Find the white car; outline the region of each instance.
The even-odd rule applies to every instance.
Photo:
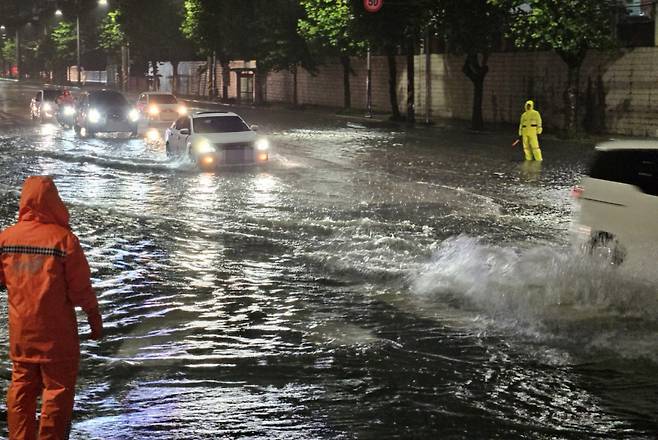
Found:
[[[136,107],[144,120],[153,121],[164,121],[171,122],[188,113],[187,107],[179,101],[173,94],[156,92],[146,92],[139,95],[136,103]]]
[[[642,140],[609,141],[596,147],[596,156],[588,176],[584,178],[580,186],[574,188],[574,195],[580,200],[581,208],[577,223],[577,231],[584,240],[590,252],[604,256],[611,263],[654,271],[658,263],[658,141]]]
[[[54,119],[57,109],[56,99],[61,95],[62,90],[56,89],[45,89],[37,92],[35,96],[31,99],[30,106],[30,115],[32,120],[37,120],[43,122]]]
[[[224,165],[246,165],[261,164],[267,162],[269,158],[269,143],[267,139],[256,134],[257,127],[248,125],[240,116],[231,112],[201,112],[181,117],[174,122],[165,132],[165,142],[167,155],[188,155],[191,160],[204,169],[212,169]]]

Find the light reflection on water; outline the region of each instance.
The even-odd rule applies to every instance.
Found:
[[[520,278],[487,271],[493,267],[520,273],[519,256],[558,252],[566,239],[564,224],[553,222],[573,210],[561,172],[575,180],[577,172],[550,169],[528,175],[515,164],[489,157],[484,147],[473,173],[463,174],[463,152],[450,153],[438,146],[424,152],[421,142],[387,131],[335,129],[278,131],[277,150],[267,168],[195,173],[185,160],[165,159],[160,146],[146,145],[140,140],[102,139],[79,141],[67,133],[39,134],[38,153],[11,154],[2,166],[14,166],[19,174],[46,173],[55,175],[63,197],[72,204],[73,226],[86,248],[107,324],[107,338],[100,343],[85,341],[73,435],[78,439],[265,438],[602,438],[647,437],[655,412],[650,406],[656,395],[655,364],[641,355],[627,362],[614,345],[600,341],[582,352],[561,340],[584,322],[550,320],[551,327],[532,331],[513,314],[538,290]],[[2,191],[13,203],[2,206],[3,223],[15,218],[17,178]],[[540,256],[530,263],[538,272],[556,260]],[[552,242],[547,249],[526,241],[536,236]],[[486,241],[452,239],[465,231]],[[544,284],[567,283],[554,272]],[[615,381],[614,391],[601,388],[607,378]],[[645,321],[633,335],[641,335],[651,324]],[[525,255],[521,246],[540,250]],[[630,327],[621,313],[619,324]]]

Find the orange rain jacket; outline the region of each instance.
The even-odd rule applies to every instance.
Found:
[[[76,317],[74,307],[79,306],[88,314],[94,313],[98,306],[95,294],[91,286],[89,266],[78,240],[69,227],[69,214],[51,178],[43,176],[34,176],[26,179],[20,199],[18,223],[0,233],[0,284],[6,285],[8,292],[10,357],[14,362],[44,363],[79,359],[80,353]]]

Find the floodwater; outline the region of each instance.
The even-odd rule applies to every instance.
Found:
[[[20,185],[28,174],[52,174],[71,212],[72,226],[86,250],[108,333],[102,342],[85,341],[71,439],[418,439],[656,439],[658,428],[658,282],[584,257],[571,243],[572,218],[578,207],[568,193],[586,168],[590,147],[546,139],[544,169],[520,164],[521,152],[510,147],[515,133],[478,135],[442,128],[408,131],[387,127],[368,127],[317,113],[240,109],[247,122],[257,124],[274,146],[269,165],[201,173],[184,158],[167,158],[162,141],[111,136],[83,140],[52,124],[37,125],[22,120],[33,88],[0,82],[0,194],[0,227],[15,222]],[[5,391],[10,377],[6,329],[0,332],[1,386]],[[6,303],[0,302],[0,319],[6,323]],[[81,318],[80,333],[89,332]]]

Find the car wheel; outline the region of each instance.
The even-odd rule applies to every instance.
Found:
[[[171,147],[169,142],[166,142],[165,145],[165,149],[166,155],[167,157],[171,157],[172,155]]]
[[[79,133],[82,138],[89,138],[94,137],[94,133],[95,134],[93,131],[89,130],[85,127],[80,127],[79,129]]]
[[[589,253],[596,258],[598,258],[608,262],[613,265],[620,265],[625,261],[626,253],[623,247],[614,235],[603,231],[593,232],[589,244]]]

